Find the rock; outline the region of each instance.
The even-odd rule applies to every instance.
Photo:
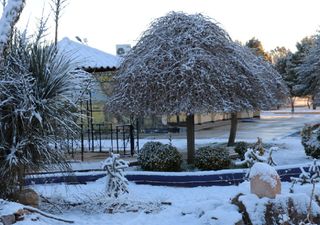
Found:
[[[251,193],[256,194],[258,197],[263,198],[261,197],[275,198],[277,194],[281,194],[281,183],[280,178],[278,174],[274,168],[269,165],[265,163],[255,163],[251,169],[250,174],[250,185]]]
[[[13,198],[19,203],[23,204],[24,205],[28,205],[37,208],[39,207],[40,198],[39,196],[34,190],[30,189],[24,189],[21,191],[16,191],[18,192],[14,193]]]
[[[15,223],[16,222],[15,217],[14,215],[3,215],[5,216],[1,216],[0,219],[0,224],[6,225],[10,225]]]

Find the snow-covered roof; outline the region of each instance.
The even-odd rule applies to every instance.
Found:
[[[75,41],[70,40],[70,39],[66,37],[58,42],[58,49],[63,52],[70,55],[79,63],[81,67],[88,71],[96,71],[111,70],[119,68],[121,58],[117,56],[110,54],[89,46]]]

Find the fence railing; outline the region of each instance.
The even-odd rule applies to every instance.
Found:
[[[81,152],[81,158],[83,161],[83,154],[88,152],[103,153],[109,152],[121,154],[126,155],[133,155],[139,152],[139,129],[131,124],[118,125],[114,125],[110,123],[105,123],[93,124],[86,125],[88,124],[80,124],[80,133],[78,138],[67,138],[63,144],[69,154],[73,156],[77,153]]]

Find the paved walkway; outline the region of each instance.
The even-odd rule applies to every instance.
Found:
[[[266,111],[262,112],[260,118],[250,119],[244,119],[239,121],[238,126],[237,135],[237,139],[256,139],[256,137],[263,137],[263,139],[267,141],[269,140],[281,138],[291,135],[298,132],[303,128],[305,124],[312,123],[320,123],[320,110],[309,110],[305,108],[297,108],[295,114],[291,114],[289,110]],[[198,131],[195,132],[196,139],[204,139],[213,138],[224,139],[228,139],[230,127],[230,123],[226,121],[220,126]],[[185,132],[178,134],[171,134],[173,138],[186,138]],[[158,135],[154,138],[168,138],[168,135]]]

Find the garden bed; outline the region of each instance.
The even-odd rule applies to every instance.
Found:
[[[128,180],[137,184],[144,184],[164,186],[186,187],[209,186],[222,186],[237,185],[245,180],[246,169],[225,169],[227,170],[211,171],[183,172],[159,172],[137,171],[126,171],[126,177]],[[26,185],[35,184],[61,183],[74,184],[83,184],[94,181],[105,176],[105,172],[101,171],[93,171],[89,172],[77,172],[72,174],[68,173],[55,173],[34,175],[26,177]],[[276,169],[282,181],[290,181],[290,177],[298,177],[301,172],[300,166],[307,166],[305,165],[288,165],[286,166],[277,166]]]

